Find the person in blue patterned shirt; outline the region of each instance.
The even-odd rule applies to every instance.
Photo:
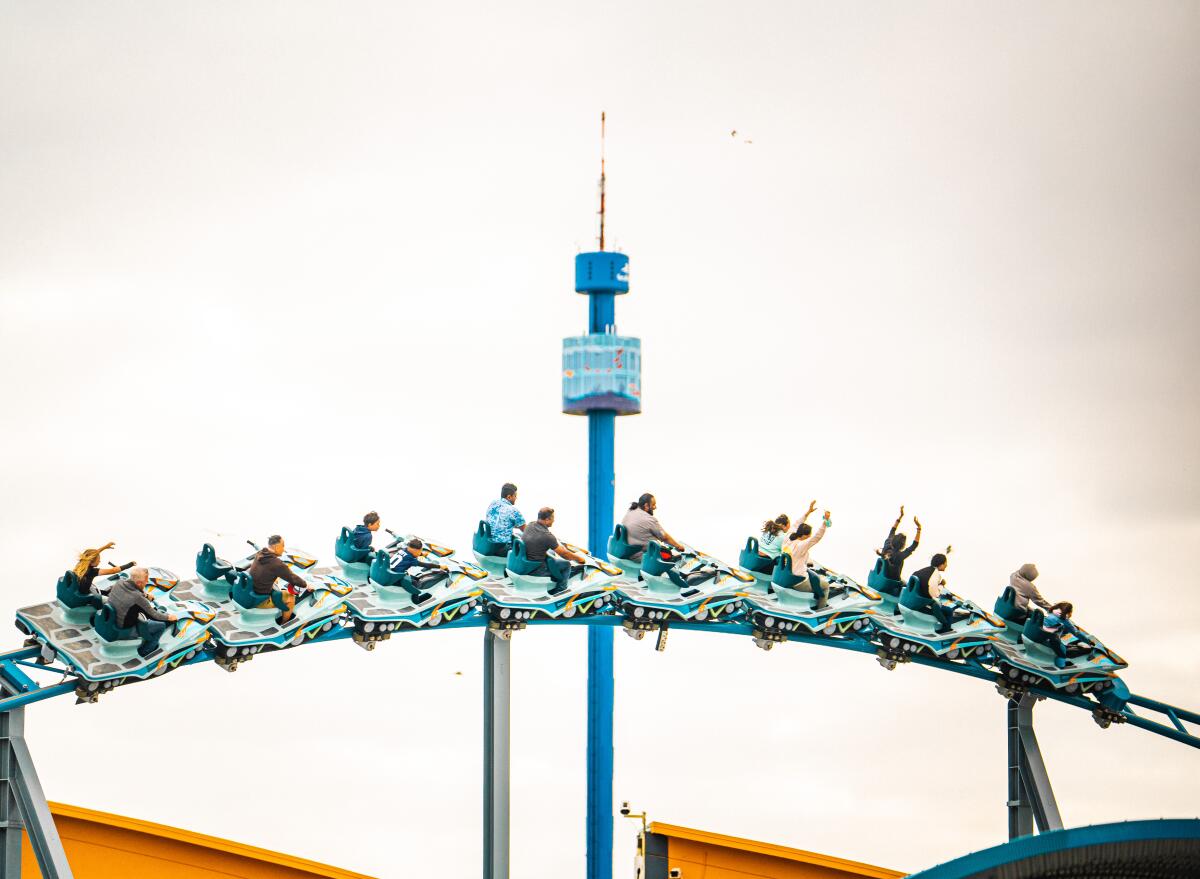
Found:
[[[492,540],[497,543],[507,545],[511,543],[513,529],[522,530],[526,523],[524,517],[515,506],[517,495],[517,487],[511,483],[506,483],[502,486],[500,498],[491,502],[485,514],[485,521],[491,530]]]

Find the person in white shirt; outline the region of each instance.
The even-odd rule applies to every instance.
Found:
[[[802,520],[795,530],[783,544],[782,553],[790,556],[792,567],[792,574],[797,577],[807,577],[815,599],[813,610],[821,610],[828,606],[826,591],[816,573],[809,570],[809,558],[811,550],[823,537],[827,529],[831,524],[831,514],[827,509],[823,515],[822,521],[816,530]],[[809,512],[815,508],[815,500]]]

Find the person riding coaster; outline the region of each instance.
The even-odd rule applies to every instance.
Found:
[[[228,576],[231,572],[248,571],[256,556],[262,549],[251,540],[245,540],[255,552],[235,562],[230,562],[218,556],[213,545],[205,542],[196,557],[196,571],[206,597],[218,600],[230,600],[230,580]],[[313,569],[317,564],[317,558],[301,550],[295,549],[285,549],[279,558],[288,568],[303,572]]]
[[[81,701],[92,701],[116,686],[160,675],[197,656],[209,638],[209,626],[215,615],[215,609],[199,601],[176,601],[167,590],[159,591],[151,585],[150,569],[135,566],[110,581],[108,595],[89,622],[63,620],[58,601],[17,610],[17,628],[42,646],[41,659],[47,663],[59,659],[79,678],[75,692]]]
[[[647,631],[666,629],[670,622],[731,620],[743,607],[742,600],[748,595],[747,588],[754,580],[750,575],[696,549],[680,544],[681,552],[676,554],[651,539],[644,551],[639,581],[621,583],[614,595],[624,616],[623,627],[629,636],[641,640]]]
[[[608,561],[622,569],[626,576],[633,579],[640,579],[642,558],[651,541],[656,541],[661,550],[669,553],[671,548],[681,552],[687,548],[667,533],[656,517],[657,501],[653,493],[644,493],[631,505],[620,523],[616,526],[607,546]]]
[[[914,655],[929,656],[950,660],[961,659],[981,660],[991,656],[996,635],[1003,631],[1003,621],[972,602],[955,595],[944,588],[946,582],[942,575],[948,564],[947,554],[938,553],[932,557],[931,564],[911,574],[898,602],[899,615],[875,614],[872,618],[878,661],[887,669],[894,669],[898,662],[908,662]]]
[[[916,531],[913,542],[907,545],[907,535],[896,532],[904,517],[904,506],[902,505],[897,519],[889,531],[881,549],[875,550],[878,557],[872,570],[868,576],[867,585],[876,592],[880,593],[884,604],[884,610],[899,615],[897,604],[904,587],[903,574],[904,563],[918,548],[922,531],[922,527],[918,517],[914,516]]]
[[[1073,607],[1070,602],[1057,602],[1047,613],[1037,606],[1028,613],[1020,635],[1015,642],[1006,637],[997,640],[996,651],[999,655],[998,669],[1000,673],[998,689],[1014,693],[1031,685],[1046,686],[1073,694],[1095,691],[1102,694],[1120,683],[1115,673],[1128,665],[1121,657],[1106,647],[1096,638],[1072,622]]]
[[[488,577],[485,570],[449,556],[442,557],[435,569],[413,564],[401,567],[384,549],[376,550],[368,583],[356,587],[347,597],[347,610],[352,623],[354,643],[371,651],[378,642],[386,640],[397,630],[436,626],[467,616],[480,607],[485,597],[479,583]],[[430,572],[426,580],[414,581],[413,570]],[[423,557],[427,544],[413,548]],[[420,542],[416,537],[409,540]]]
[[[554,524],[554,510],[543,507],[536,522],[527,525],[521,537],[514,535],[505,563],[504,577],[492,579],[482,585],[488,599],[487,603],[492,630],[501,633],[523,628],[530,620],[539,618],[556,619],[603,612],[614,602],[618,582],[623,576],[621,569],[597,558],[578,546],[560,542],[548,529]]]
[[[834,636],[858,633],[869,637],[870,622],[881,602],[881,596],[873,590],[819,566],[810,566],[805,577],[794,575],[791,557],[785,552],[776,559],[772,579],[766,590],[750,590],[745,601],[756,645],[765,650],[795,634]],[[818,588],[825,604],[819,608]]]
[[[387,554],[390,561],[397,553],[401,553],[408,542],[413,539],[420,539],[427,552],[441,558],[454,556],[454,549],[419,538],[413,534],[398,534],[390,529],[384,529],[393,539],[380,549],[372,549],[369,542],[362,548],[362,532],[373,533],[369,526],[361,525],[353,529],[343,526],[335,543],[335,556],[342,571],[343,577],[352,583],[359,584],[368,582],[375,557],[381,551]],[[372,523],[378,531],[379,521],[376,513],[368,513],[364,520],[376,516]]]
[[[281,535],[273,535],[265,548],[256,553],[246,571],[232,565],[224,576],[227,597],[221,600],[221,610],[211,627],[217,664],[229,671],[235,671],[238,664],[265,650],[281,649],[313,639],[332,630],[345,610],[344,598],[353,588],[342,579],[314,568],[315,558],[288,552]],[[206,586],[206,595],[217,590],[211,584]]]

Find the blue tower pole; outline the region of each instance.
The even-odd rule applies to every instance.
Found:
[[[587,879],[612,879],[613,798],[614,751],[613,736],[615,686],[613,648],[614,632],[610,627],[588,627],[588,740],[587,763]],[[615,482],[614,459],[616,411],[594,410],[588,413],[589,441],[589,551],[601,558],[605,557],[608,537],[613,524]],[[596,293],[590,296],[590,334],[603,334],[612,330],[615,320],[614,294]]]
[[[589,295],[589,334],[563,340],[563,412],[588,416],[589,462],[588,502],[589,508],[588,548],[594,555],[604,559],[614,522],[614,452],[616,415],[640,413],[640,339],[615,335],[615,296],[628,292],[627,256],[604,250],[576,256],[576,291]],[[611,879],[613,826],[613,708],[614,704],[613,629],[606,627],[588,627],[587,879]]]

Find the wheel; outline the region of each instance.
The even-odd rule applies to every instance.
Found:
[[[368,651],[372,651],[375,649],[377,642],[372,641],[365,644],[365,649]]]

